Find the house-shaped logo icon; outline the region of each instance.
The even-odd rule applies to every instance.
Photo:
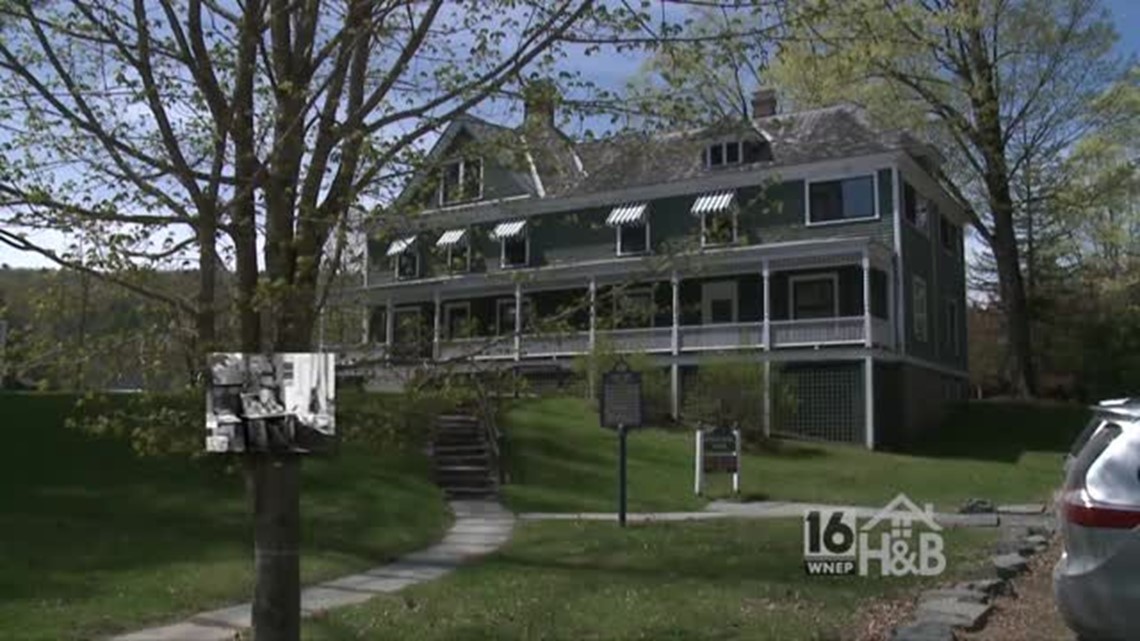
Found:
[[[860,574],[867,575],[869,562],[876,561],[880,564],[882,576],[913,574],[931,576],[941,573],[945,566],[941,534],[942,527],[936,522],[932,505],[928,503],[922,508],[904,494],[900,493],[882,509],[861,526],[859,533],[859,548]],[[874,530],[883,522],[890,522],[890,530],[874,536]],[[916,522],[924,531],[914,532]],[[879,546],[872,544],[877,539]]]

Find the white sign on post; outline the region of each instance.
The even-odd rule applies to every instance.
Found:
[[[695,433],[694,489],[696,496],[702,494],[705,473],[728,472],[732,474],[732,482],[733,492],[738,494],[740,489],[741,433],[739,429],[715,428],[711,430],[698,429]]]

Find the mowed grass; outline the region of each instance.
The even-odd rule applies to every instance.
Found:
[[[944,532],[948,569],[939,579],[864,577],[808,577],[803,570],[800,520],[720,520],[644,524],[621,529],[611,522],[531,522],[519,527],[511,544],[494,554],[447,577],[306,622],[302,637],[314,641],[382,640],[453,641],[536,639],[577,641],[582,639],[709,640],[744,639],[782,641],[840,637],[820,636],[855,629],[869,603],[879,599],[908,597],[919,585],[987,574],[981,565],[995,530],[954,530]]]
[[[0,462],[0,639],[45,640],[87,639],[189,616],[203,609],[250,599],[253,569],[250,509],[241,472],[226,469],[220,457],[195,462],[174,458],[137,459],[124,441],[90,436],[62,427],[74,400],[66,396],[0,394],[0,424],[5,436]],[[429,479],[427,461],[419,453],[397,452],[381,457],[345,446],[339,455],[326,460],[308,459],[303,464],[302,499],[302,576],[307,583],[378,565],[402,553],[427,545],[442,535],[450,519],[440,492]]]
[[[777,440],[767,449],[746,454],[742,463],[741,493],[743,498],[882,505],[902,491],[920,503],[931,502],[942,510],[953,511],[968,498],[976,497],[1006,503],[1046,501],[1061,479],[1061,457],[1085,422],[1088,412],[1078,406],[979,402],[969,404],[954,413],[939,432],[907,453],[872,452],[856,446]],[[519,401],[505,416],[510,480],[503,495],[515,511],[573,512],[615,510],[617,493],[617,434],[598,427],[596,412],[589,402],[571,397]],[[706,502],[693,494],[694,445],[691,431],[647,429],[629,435],[629,509],[634,512],[700,509]],[[707,494],[713,497],[730,495],[729,475],[708,476]]]

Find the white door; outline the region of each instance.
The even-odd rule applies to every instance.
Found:
[[[737,294],[738,288],[735,280],[707,282],[702,284],[702,324],[735,323],[738,318],[738,301]]]

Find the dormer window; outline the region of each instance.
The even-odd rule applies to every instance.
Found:
[[[396,239],[389,245],[387,256],[393,260],[395,273],[395,277],[399,280],[413,279],[420,276],[420,258],[415,246],[416,235]]]
[[[735,192],[730,190],[702,195],[695,200],[691,211],[693,215],[700,216],[701,220],[701,246],[706,247],[731,244],[736,242],[738,233],[737,224],[737,209],[735,205]]]
[[[727,166],[752,163],[771,159],[770,149],[766,141],[750,138],[749,139],[735,140],[718,142],[710,145],[704,150],[704,165],[708,168],[715,168]]]
[[[529,264],[529,238],[527,229],[526,220],[515,220],[497,224],[492,233],[492,238],[500,241],[500,266],[504,268],[524,267]]]
[[[483,167],[481,158],[467,158],[453,161],[443,165],[441,172],[440,189],[440,205],[444,206],[481,199],[483,190]]]

